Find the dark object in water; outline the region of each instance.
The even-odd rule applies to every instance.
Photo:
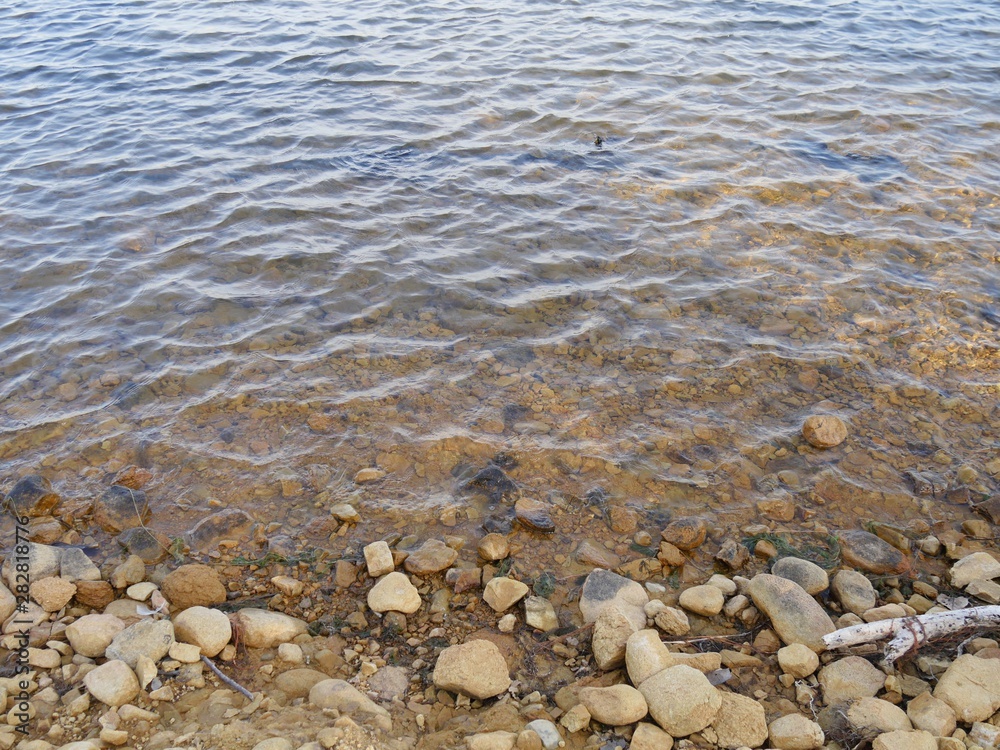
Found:
[[[142,397],[143,386],[135,382],[126,382],[113,390],[111,394],[112,404],[122,409],[127,410],[136,405]]]
[[[477,473],[467,482],[463,485],[463,489],[480,492],[488,496],[492,502],[498,502],[503,496],[511,494],[517,491],[517,486],[506,474],[501,468],[491,463]]]
[[[877,154],[871,155],[852,152],[839,153],[830,149],[829,144],[823,142],[803,140],[787,141],[787,151],[797,156],[820,164],[828,168],[849,171],[856,175],[861,182],[869,183],[885,181],[905,171],[905,167],[896,157],[886,154]]]
[[[598,149],[602,148],[604,141],[600,134],[597,134],[594,140],[594,144]]]
[[[493,515],[485,518],[483,524],[483,529],[488,533],[508,534],[512,530],[513,520],[510,516]]]

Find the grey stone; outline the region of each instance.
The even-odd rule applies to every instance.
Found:
[[[780,559],[774,563],[771,570],[772,574],[795,582],[811,595],[817,595],[826,589],[829,585],[828,573],[815,563],[800,558],[786,557]]]
[[[637,631],[645,626],[645,613],[643,608],[649,599],[645,589],[638,583],[610,571],[600,569],[596,569],[586,578],[581,594],[579,605],[585,623],[594,623],[604,609],[614,604],[633,622]]]
[[[378,705],[347,682],[337,679],[328,679],[314,685],[309,692],[309,699],[310,703],[322,709],[334,709],[343,714],[363,718],[373,722],[384,731],[389,732],[392,727],[391,718],[387,710]]]
[[[93,510],[94,519],[104,530],[112,534],[118,534],[126,529],[142,526],[149,520],[151,513],[146,495],[142,490],[134,490],[121,485],[111,485],[95,502]]]
[[[841,548],[841,556],[845,564],[878,575],[887,575],[903,573],[909,569],[909,562],[906,556],[876,535],[859,529],[839,533],[838,538]]]
[[[70,582],[85,581],[101,581],[101,570],[86,554],[82,549],[74,547],[68,547],[61,550],[60,561],[60,577]]]
[[[147,620],[139,621],[117,634],[105,651],[108,659],[117,659],[126,663],[131,669],[135,669],[140,656],[144,656],[156,663],[166,655],[175,640],[173,624],[168,620]]]

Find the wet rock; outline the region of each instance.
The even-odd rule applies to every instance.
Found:
[[[606,570],[596,569],[585,580],[581,593],[579,607],[585,623],[595,622],[602,611],[613,604],[626,614],[637,630],[645,627],[645,617],[644,606],[649,600],[648,595],[643,587],[638,583]]]
[[[788,714],[772,721],[768,727],[770,744],[778,750],[814,750],[823,746],[825,738],[822,728],[816,723],[799,714]]]
[[[857,656],[849,656],[825,665],[820,671],[818,677],[826,704],[830,706],[865,697],[874,697],[884,685],[887,676],[866,660]]]
[[[29,591],[31,598],[47,612],[56,612],[66,606],[76,593],[77,587],[72,583],[61,578],[49,577],[31,583]]]
[[[49,577],[58,577],[60,573],[61,552],[59,548],[32,542],[28,544],[28,567],[27,576],[29,581],[35,581]],[[12,592],[16,589],[19,582],[17,578],[18,572],[15,568],[15,563],[22,564],[14,549],[8,549],[5,553],[5,557],[2,569],[3,576]]]
[[[322,709],[332,709],[338,711],[342,714],[363,718],[375,724],[384,731],[389,732],[392,727],[390,715],[387,710],[378,705],[347,682],[337,679],[329,679],[315,684],[309,692],[309,699],[310,703]]]
[[[634,685],[640,685],[649,678],[669,667],[674,666],[678,663],[674,656],[660,639],[657,630],[646,629],[633,633],[626,642],[625,655],[626,668],[630,679]]]
[[[671,750],[673,743],[673,738],[668,734],[654,724],[646,722],[640,722],[634,730],[631,742],[629,746],[629,750]]]
[[[768,728],[764,708],[756,700],[737,694],[720,691],[722,705],[711,725],[717,736],[716,743],[718,747],[733,750],[743,747],[758,747],[764,743],[768,736]]]
[[[525,621],[528,626],[546,632],[557,629],[559,625],[559,621],[552,603],[546,598],[535,596],[530,596],[525,599]]]
[[[145,486],[153,477],[153,474],[147,469],[132,465],[125,468],[118,472],[112,481],[112,485],[119,485],[134,490],[138,490]]]
[[[685,564],[687,559],[681,550],[671,543],[665,541],[660,543],[657,558],[665,568],[678,568]]]
[[[597,568],[608,569],[620,567],[622,561],[619,557],[601,545],[589,539],[585,539],[578,546],[575,552],[575,555],[578,562],[584,565],[591,565]]]
[[[829,585],[828,573],[819,566],[807,560],[793,557],[786,557],[778,560],[773,564],[771,574],[793,581],[803,588],[809,595],[816,595],[824,591]]]
[[[106,531],[112,534],[118,534],[126,529],[144,525],[149,520],[151,513],[145,493],[140,490],[135,490],[119,485],[111,485],[96,501],[93,508],[94,520]]]
[[[686,517],[676,519],[667,526],[661,533],[663,540],[682,550],[690,550],[699,546],[705,541],[707,534],[707,525],[703,519],[695,517]]]
[[[513,750],[518,734],[513,732],[498,730],[497,731],[481,733],[465,737],[467,750]]]
[[[551,532],[555,530],[555,525],[551,515],[552,507],[548,504],[531,498],[523,497],[517,500],[515,506],[515,517],[521,524],[530,529],[543,532]]]
[[[833,594],[845,609],[859,616],[876,606],[877,596],[873,586],[867,577],[855,571],[845,569],[838,572],[834,577],[831,589]]]
[[[60,496],[51,487],[49,480],[39,475],[29,475],[19,480],[5,498],[5,502],[17,516],[39,517],[53,515],[61,500]]]
[[[415,613],[420,607],[422,602],[418,591],[405,574],[398,572],[390,572],[379,580],[369,592],[367,598],[369,608],[375,612],[382,612],[395,611],[410,614]]]
[[[433,674],[433,682],[436,687],[465,695],[480,700],[498,695],[506,691],[511,684],[507,664],[496,645],[487,640],[473,640],[466,643],[445,648],[439,656]]]
[[[376,579],[394,571],[395,566],[391,550],[385,541],[377,541],[364,547],[364,555],[368,572],[371,577]]]
[[[145,528],[135,527],[126,530],[116,537],[117,543],[131,554],[139,557],[146,564],[157,564],[163,561],[168,555],[172,542],[166,535]]]
[[[687,634],[690,630],[690,624],[686,614],[682,610],[672,607],[665,607],[654,615],[654,622],[656,626],[666,634],[672,636],[682,636]]]
[[[916,731],[898,730],[880,734],[872,743],[872,750],[940,750],[938,740],[932,735],[923,731]]]
[[[580,702],[585,706],[594,720],[610,726],[621,726],[634,723],[645,717],[648,711],[645,698],[636,688],[623,684],[606,687],[586,687],[579,691]]]
[[[724,596],[720,589],[711,585],[702,585],[689,588],[682,592],[679,599],[680,606],[687,610],[706,617],[714,616],[721,611],[725,601]]]
[[[143,620],[126,628],[115,636],[105,653],[108,658],[124,661],[132,670],[136,668],[140,656],[145,656],[155,663],[165,657],[175,640],[173,624],[168,620]]]
[[[886,732],[912,729],[912,725],[905,712],[897,706],[887,701],[872,697],[867,697],[853,700],[848,707],[846,714],[847,720],[852,729],[861,733],[873,730],[880,732]]]
[[[639,690],[647,702],[650,715],[672,737],[685,737],[708,726],[713,722],[722,706],[721,694],[700,671],[684,665],[676,665],[659,672],[640,684]]]
[[[200,564],[188,564],[179,567],[166,576],[161,585],[161,591],[171,604],[173,611],[177,612],[193,606],[203,606],[208,607],[226,602],[226,591],[217,572],[209,566]]]
[[[82,549],[75,547],[68,547],[61,550],[60,561],[60,577],[68,582],[87,581],[101,581],[101,570],[87,555]]]
[[[197,645],[203,654],[209,657],[213,657],[220,653],[230,641],[232,634],[231,623],[227,615],[219,611],[200,606],[196,606],[187,609],[174,616],[175,638],[182,642]]]
[[[1000,577],[1000,562],[988,552],[976,552],[960,559],[951,567],[950,578],[953,586],[957,588],[963,588],[973,581],[981,580],[985,581]]]
[[[888,575],[906,572],[909,568],[909,562],[901,552],[875,535],[863,530],[852,530],[839,533],[838,539],[840,543],[842,560],[847,565],[878,575]]]
[[[75,652],[85,657],[94,658],[103,656],[115,637],[126,628],[126,624],[120,618],[107,614],[90,614],[79,618],[70,624],[66,630],[66,637]]]
[[[792,644],[778,650],[777,655],[779,665],[784,672],[797,679],[801,679],[813,674],[819,668],[819,658],[813,650],[802,644]]]
[[[757,607],[769,617],[775,630],[786,644],[801,643],[818,652],[825,650],[823,636],[836,630],[833,622],[820,605],[796,583],[773,575],[759,574],[751,580],[747,592]]]
[[[406,571],[419,576],[428,576],[439,572],[451,566],[458,557],[457,551],[449,547],[439,540],[433,539],[424,542],[422,546],[410,554],[403,563]]]
[[[823,449],[835,447],[846,440],[848,433],[846,424],[839,417],[832,415],[813,415],[805,419],[802,428],[802,435],[807,442],[814,447]]]
[[[966,654],[958,657],[941,677],[933,693],[934,697],[947,703],[955,712],[958,720],[964,723],[984,722],[1000,708],[1000,659],[985,659]]]
[[[738,570],[744,567],[749,560],[750,554],[749,550],[743,544],[739,544],[729,538],[724,542],[719,551],[713,558],[726,565],[731,570]]]
[[[611,606],[602,610],[594,624],[592,636],[592,649],[595,661],[599,669],[606,671],[619,667],[625,662],[626,644],[637,628],[634,622],[617,606]]]
[[[360,470],[356,473],[353,480],[355,484],[367,484],[376,482],[382,479],[387,475],[385,471],[374,467],[368,467]]]
[[[480,541],[477,548],[479,556],[483,559],[489,561],[498,561],[506,558],[510,554],[509,543],[506,537],[502,534],[490,533],[483,537]]]
[[[464,490],[485,494],[493,502],[497,502],[505,496],[514,494],[517,490],[516,485],[498,465],[490,464],[478,472],[467,482],[463,486]]]
[[[954,710],[948,704],[926,691],[909,701],[906,711],[908,717],[916,729],[926,731],[937,737],[943,737],[950,736],[957,726],[957,718]]]
[[[283,643],[289,642],[308,631],[307,623],[301,620],[281,613],[258,609],[246,608],[240,610],[235,617],[236,622],[242,633],[241,640],[249,648],[273,648]]]
[[[185,536],[186,541],[192,549],[201,552],[207,552],[215,549],[220,541],[227,540],[239,541],[250,537],[255,521],[246,511],[230,508],[212,514],[198,522]]]
[[[101,702],[111,706],[120,706],[130,702],[139,694],[140,689],[137,677],[131,668],[121,660],[112,660],[89,671],[84,678],[84,683],[91,695]]]
[[[486,584],[483,595],[484,600],[497,612],[503,612],[515,604],[527,595],[529,591],[528,586],[521,582],[507,577],[497,577],[492,579]]]
[[[787,496],[779,496],[767,498],[758,502],[757,507],[758,512],[767,519],[786,523],[794,520],[796,507],[794,502]]]
[[[75,596],[76,601],[81,605],[100,610],[107,606],[114,598],[114,592],[110,584],[105,581],[91,581],[79,581],[76,583],[77,589]]]
[[[611,506],[607,511],[609,523],[613,531],[620,534],[634,534],[638,527],[639,515],[634,509],[620,506]]]

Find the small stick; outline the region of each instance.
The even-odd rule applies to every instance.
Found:
[[[230,687],[236,690],[242,694],[248,699],[254,701],[254,695],[248,690],[227,676],[205,655],[201,655],[202,660],[215,674],[220,680]]]

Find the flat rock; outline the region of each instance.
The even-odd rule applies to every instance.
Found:
[[[342,680],[336,679],[327,679],[314,685],[309,692],[309,699],[310,703],[322,709],[334,709],[343,714],[355,717],[360,717],[373,722],[386,732],[391,731],[391,718],[387,710],[378,705],[350,684]]]
[[[217,572],[209,566],[200,564],[190,564],[181,566],[166,576],[161,585],[161,590],[175,612],[194,606],[208,607],[226,602],[226,591]]]
[[[648,710],[646,701],[640,691],[630,685],[621,684],[608,687],[584,687],[579,694],[580,701],[587,709],[594,720],[610,726],[620,726],[637,722],[646,716]]]
[[[594,624],[592,636],[592,651],[598,668],[605,671],[619,667],[625,662],[626,648],[627,641],[637,630],[634,620],[616,605],[603,609]]]
[[[910,566],[907,557],[897,549],[872,533],[861,530],[851,530],[839,533],[837,537],[841,547],[841,556],[844,564],[878,575],[890,575],[906,572]]]
[[[151,513],[146,495],[143,491],[133,489],[120,485],[111,485],[95,502],[93,508],[94,521],[103,529],[112,534],[119,534],[126,529],[143,526],[149,520]]]
[[[301,620],[281,613],[258,609],[246,608],[240,610],[236,615],[236,620],[242,632],[241,640],[249,648],[273,648],[281,644],[292,641],[296,636],[308,633],[308,624]]]
[[[518,733],[508,731],[498,730],[497,731],[487,732],[470,735],[465,738],[466,746],[467,750],[513,750],[518,737]]]
[[[367,598],[368,606],[375,612],[397,611],[406,614],[412,614],[420,608],[422,601],[417,589],[405,574],[393,571],[382,577],[369,592]]]
[[[52,515],[61,500],[59,494],[53,490],[48,479],[40,475],[28,475],[19,480],[7,495],[5,501],[18,516],[38,517]]]
[[[768,736],[768,728],[763,706],[755,700],[738,694],[719,691],[722,699],[722,705],[711,725],[717,736],[716,744],[720,747],[732,750],[743,747],[758,747],[764,743]]]
[[[120,706],[130,702],[139,694],[140,690],[138,679],[133,671],[125,662],[118,660],[111,660],[86,673],[83,682],[92,696],[103,703],[112,706]]]
[[[685,737],[710,725],[716,718],[722,705],[722,698],[720,693],[701,672],[686,665],[676,665],[659,672],[640,684],[639,689],[646,701],[652,718],[672,737]]]
[[[957,726],[957,717],[955,711],[947,704],[927,691],[908,701],[906,712],[914,728],[927,731],[936,737],[945,737],[950,736]]]
[[[433,682],[436,687],[465,695],[480,700],[496,696],[506,691],[511,683],[507,664],[497,646],[489,641],[476,639],[466,643],[447,647],[439,655],[433,674]]]
[[[377,541],[364,547],[364,555],[368,572],[371,577],[377,579],[384,575],[394,571],[395,566],[391,550],[387,542],[383,541]]]
[[[773,564],[771,574],[793,581],[803,588],[809,595],[816,595],[827,589],[829,585],[828,574],[824,569],[812,562],[804,559],[793,557],[786,557],[778,560]]]
[[[770,743],[777,750],[814,750],[823,746],[825,738],[822,728],[815,722],[800,714],[788,714],[772,721],[768,727]]]
[[[707,525],[703,518],[691,517],[677,518],[661,531],[662,539],[681,550],[690,550],[699,546],[705,541],[707,534]]]
[[[68,547],[61,550],[60,559],[60,577],[68,582],[89,581],[100,581],[102,576],[99,568],[87,555],[84,550],[76,547]]]
[[[31,598],[47,612],[57,612],[67,605],[78,589],[75,584],[62,578],[50,577],[31,582],[29,591]]]
[[[526,596],[530,588],[522,582],[506,577],[495,577],[488,582],[484,588],[483,599],[497,612],[504,612]]]
[[[215,657],[230,641],[232,634],[231,622],[227,615],[217,610],[199,606],[195,606],[181,612],[173,617],[176,639],[182,642],[197,645],[203,654],[209,657]]]
[[[865,697],[874,697],[885,684],[886,675],[866,660],[857,656],[849,656],[827,664],[819,672],[818,679],[823,691],[824,701],[830,706]]]
[[[844,421],[835,415],[813,415],[806,418],[802,427],[802,435],[807,442],[814,447],[823,449],[835,447],[845,441],[848,434],[847,427]]]
[[[939,744],[936,737],[925,731],[919,731],[897,730],[884,733],[876,737],[872,743],[872,750],[939,750]]]
[[[156,620],[144,619],[128,627],[115,636],[105,653],[108,658],[120,660],[126,663],[131,669],[135,669],[140,656],[145,656],[155,663],[165,657],[175,640],[173,623],[168,620]]]
[[[865,733],[872,730],[880,732],[886,732],[912,729],[912,724],[903,709],[887,701],[872,697],[868,697],[853,700],[847,708],[846,717],[849,724],[856,732]]]
[[[428,576],[439,572],[451,566],[458,557],[457,551],[449,547],[439,540],[433,539],[424,542],[422,546],[410,554],[403,563],[406,571],[419,576]]]
[[[585,539],[579,544],[574,553],[578,562],[583,565],[590,565],[600,569],[610,569],[619,567],[622,562],[621,558],[603,546],[589,539]]]
[[[957,561],[951,568],[950,575],[952,585],[958,588],[963,588],[973,581],[981,580],[985,581],[1000,577],[1000,562],[987,552],[975,552]]]
[[[720,613],[725,602],[723,593],[718,587],[710,585],[702,585],[689,588],[682,592],[679,599],[680,606],[687,610],[703,616],[713,616]]]
[[[559,621],[553,605],[548,599],[536,596],[530,596],[525,599],[525,621],[528,626],[544,632],[548,632],[559,628]]]
[[[865,612],[875,607],[877,600],[877,595],[869,579],[862,574],[852,570],[843,569],[837,572],[833,580],[831,588],[833,594],[846,610],[860,616]]]
[[[613,604],[628,616],[637,630],[645,627],[645,613],[643,608],[650,598],[641,584],[606,570],[596,569],[585,579],[580,598],[579,607],[585,623],[595,622],[602,611]]]
[[[552,516],[552,506],[547,503],[532,498],[522,497],[515,502],[515,517],[521,524],[530,529],[543,532],[551,532],[555,530],[555,526]]]
[[[115,637],[126,628],[126,624],[119,618],[108,614],[90,614],[79,618],[67,626],[66,633],[67,639],[75,652],[83,656],[91,658],[97,658],[103,656]]]
[[[955,660],[940,678],[932,695],[948,704],[955,712],[958,720],[963,723],[984,722],[1000,708],[1000,659],[983,659],[976,656],[965,654]]]
[[[823,609],[807,592],[794,582],[774,575],[758,574],[751,581],[748,587],[748,593],[758,608],[771,619],[774,629],[786,644],[801,643],[818,652],[825,650],[823,636],[836,630],[831,619]]]

